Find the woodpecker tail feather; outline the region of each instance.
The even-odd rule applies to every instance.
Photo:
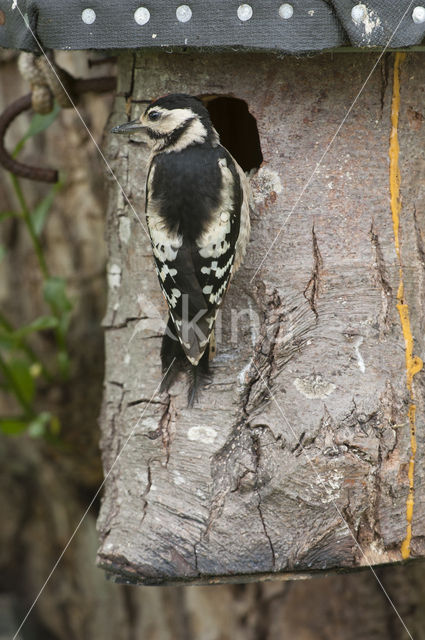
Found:
[[[191,409],[198,399],[200,391],[206,386],[211,379],[209,367],[209,353],[207,348],[197,365],[193,365],[188,362],[188,369],[189,385],[187,398],[188,406]]]
[[[207,348],[196,366],[189,362],[179,340],[177,339],[173,321],[169,315],[166,331],[163,336],[161,348],[161,354],[162,372],[165,374],[160,388],[160,392],[168,391],[181,371],[188,374],[189,384],[188,393],[187,397],[188,407],[192,408],[197,399],[202,388],[210,381],[209,366],[209,349]]]
[[[169,316],[166,329],[162,339],[161,352],[162,373],[164,374],[160,389],[160,392],[167,391],[171,386],[180,372],[184,370],[186,365],[187,360],[180,342],[176,336],[173,322],[171,316]]]

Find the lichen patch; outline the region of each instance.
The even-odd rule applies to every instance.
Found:
[[[293,383],[296,388],[301,394],[310,399],[315,399],[327,397],[336,389],[336,385],[324,379],[321,374],[312,374],[302,378],[295,378]]]

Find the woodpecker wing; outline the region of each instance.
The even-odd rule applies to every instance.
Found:
[[[231,278],[240,226],[240,216],[243,196],[237,168],[232,158],[224,148],[219,146],[213,149],[209,147],[207,159],[193,150],[190,175],[184,176],[188,151],[182,152],[176,167],[174,158],[163,158],[161,164],[152,163],[147,182],[146,206],[148,225],[159,282],[170,312],[178,338],[189,361],[194,365],[199,362],[208,344],[219,307],[222,302]],[[176,181],[176,176],[185,183],[180,188],[183,195],[174,187],[174,201],[167,192],[171,180]],[[190,207],[190,218],[184,219],[185,207]],[[179,224],[173,223],[180,215]]]
[[[241,212],[243,197],[240,179],[235,161],[224,148],[220,146],[219,151],[218,164],[221,176],[221,188],[219,205],[214,215],[205,230],[196,242],[199,255],[198,260],[198,276],[208,305],[216,308],[221,305],[233,272],[236,247],[240,231]]]

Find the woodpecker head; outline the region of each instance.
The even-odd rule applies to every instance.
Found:
[[[141,133],[143,140],[156,151],[179,151],[190,145],[204,142],[208,139],[213,143],[218,143],[218,136],[212,125],[208,111],[201,101],[194,97],[184,94],[170,94],[151,102],[143,113],[137,119],[113,128],[112,133]]]

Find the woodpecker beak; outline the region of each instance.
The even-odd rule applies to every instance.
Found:
[[[111,129],[111,133],[122,134],[127,134],[144,131],[147,128],[141,124],[139,119],[138,119],[116,126]]]

